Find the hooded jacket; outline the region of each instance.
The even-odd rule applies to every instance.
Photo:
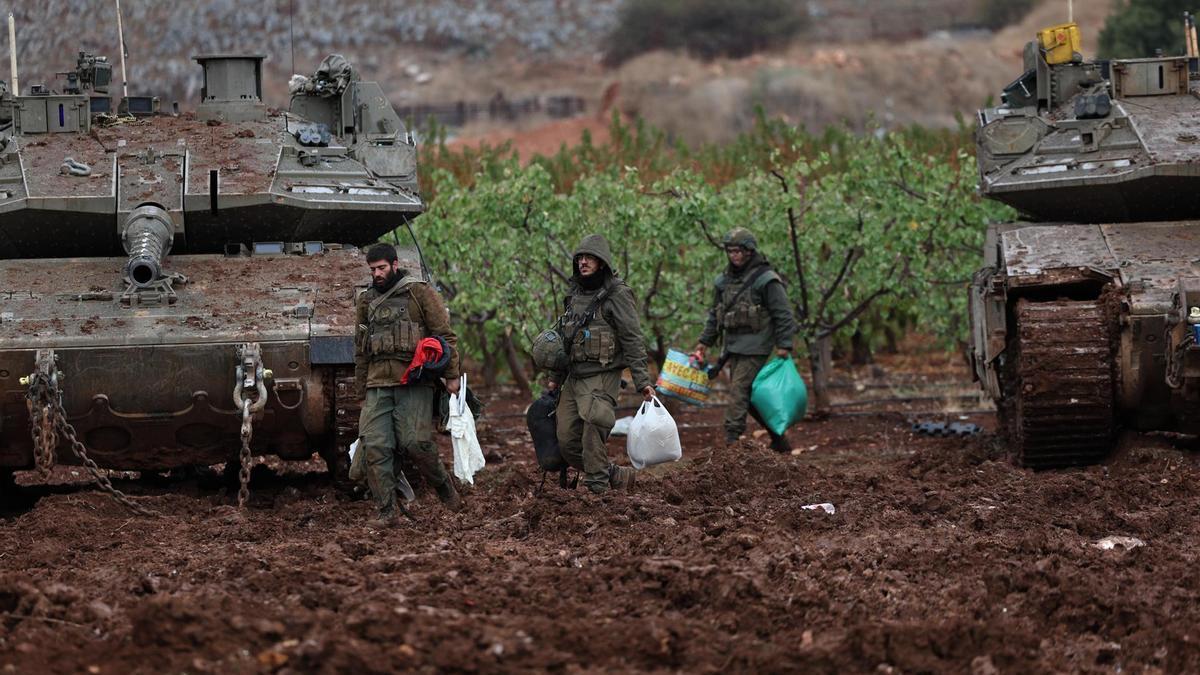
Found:
[[[584,238],[573,254],[572,260],[583,254],[593,255],[608,268],[596,273],[606,275],[603,284],[591,289],[585,288],[581,277],[576,273],[569,291],[564,301],[564,313],[560,321],[565,334],[574,333],[571,352],[570,374],[584,377],[614,370],[629,368],[636,388],[640,390],[653,385],[648,373],[645,343],[640,324],[636,300],[632,291],[615,273],[610,245],[602,235],[594,234]],[[583,323],[586,311],[598,293],[607,288],[607,296],[600,304],[590,322]],[[566,373],[558,373],[553,376],[560,382],[565,379]]]

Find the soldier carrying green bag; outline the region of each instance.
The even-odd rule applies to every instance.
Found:
[[[694,350],[697,359],[703,363],[707,349],[722,339],[724,347],[722,359],[726,358],[731,377],[730,400],[724,419],[726,443],[736,442],[745,431],[747,413],[761,420],[750,404],[751,388],[756,376],[772,355],[790,359],[797,326],[782,280],[759,250],[755,236],[748,230],[739,226],[725,236],[723,243],[728,260],[728,267],[715,281],[714,299],[703,331]],[[771,448],[780,452],[790,452],[790,446],[786,438],[767,429],[771,437]]]

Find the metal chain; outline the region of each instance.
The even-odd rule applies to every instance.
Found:
[[[241,441],[239,480],[238,507],[243,509],[249,497],[249,486],[251,471],[252,457],[250,447],[252,432],[252,424],[251,403],[250,398],[243,399],[242,410]]]
[[[27,397],[26,404],[30,422],[30,431],[33,444],[36,470],[40,479],[45,480],[49,479],[52,468],[57,462],[56,449],[58,445],[58,437],[51,414],[51,407],[41,402],[41,396],[35,404],[35,396]]]
[[[68,441],[73,452],[87,470],[99,488],[110,495],[113,499],[138,515],[147,516],[157,516],[157,513],[134,502],[125,494],[113,486],[108,476],[101,472],[97,464],[89,458],[85,446],[77,439],[75,429],[67,422],[61,406],[55,411],[56,425],[63,438]]]
[[[98,487],[135,514],[154,517],[158,514],[134,502],[125,494],[113,486],[110,479],[88,455],[73,426],[67,421],[60,391],[57,384],[57,374],[53,371],[54,357],[51,351],[45,358],[39,353],[38,370],[28,378],[27,408],[29,412],[36,464],[40,476],[46,478],[56,461],[55,451],[61,438],[65,439],[74,454],[80,461]]]
[[[249,499],[249,486],[252,460],[251,447],[253,416],[262,412],[267,405],[267,396],[266,379],[270,377],[270,372],[263,367],[259,343],[246,343],[238,347],[237,352],[239,363],[236,369],[236,383],[233,395],[234,402],[242,410],[241,439],[238,503],[238,508],[243,508]]]

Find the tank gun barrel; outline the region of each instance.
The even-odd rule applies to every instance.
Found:
[[[130,213],[125,222],[122,235],[123,246],[129,257],[124,268],[124,275],[135,288],[146,288],[152,286],[163,277],[162,264],[173,243],[173,225],[168,213],[157,205],[148,204],[140,206]]]

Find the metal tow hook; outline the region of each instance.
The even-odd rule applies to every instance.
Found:
[[[266,380],[272,374],[262,366],[261,348],[258,343],[241,344],[237,349],[239,364],[236,368],[236,384],[233,394],[234,403],[241,411],[242,418],[240,434],[241,440],[238,503],[239,508],[243,508],[248,500],[252,457],[251,453],[252,425],[254,417],[264,412],[267,402]]]

